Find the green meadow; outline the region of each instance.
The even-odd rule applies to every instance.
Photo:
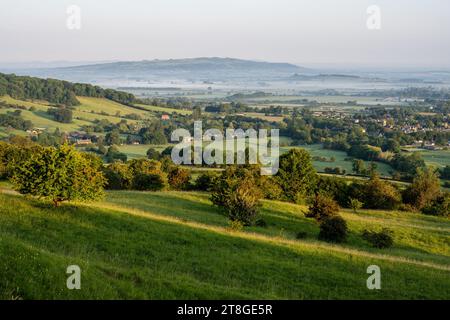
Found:
[[[350,231],[347,243],[338,246],[316,240],[320,227],[312,220],[304,217],[305,207],[276,201],[263,201],[261,216],[267,223],[267,227],[253,227],[234,232],[229,228],[227,218],[211,205],[208,194],[195,192],[136,192],[130,191],[108,192],[105,201],[90,204],[70,203],[54,209],[50,204],[14,194],[8,190],[8,184],[0,184],[0,298],[7,299],[346,299],[450,299],[450,223],[449,219],[402,212],[362,211],[355,213],[346,210],[341,213],[348,222]],[[394,246],[389,249],[374,249],[361,239],[360,233],[364,228],[379,229],[386,226],[394,231]],[[70,265],[79,265],[81,269],[81,290],[67,290],[66,285],[66,268]],[[366,270],[369,265],[377,265],[381,268],[382,290],[369,290],[366,286],[367,275]],[[298,232],[306,232],[306,237],[300,240],[295,239]]]

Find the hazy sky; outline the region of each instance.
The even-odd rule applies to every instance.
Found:
[[[0,62],[46,61],[65,60],[77,61],[162,59],[207,56],[231,57],[272,61],[285,61],[307,66],[332,65],[419,67],[450,67],[450,1],[446,0],[252,0],[18,0],[0,0]],[[78,5],[81,10],[81,30],[69,30],[66,25],[68,16],[66,12],[68,5]],[[366,10],[371,5],[377,5],[381,10],[381,30],[368,30],[366,23],[368,16]]]

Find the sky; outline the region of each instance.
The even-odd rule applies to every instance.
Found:
[[[308,67],[327,66],[342,66],[390,68],[414,67],[419,68],[450,68],[450,1],[444,0],[199,0],[0,0],[0,63],[39,61],[91,61],[142,60],[217,56],[280,62],[289,62]],[[76,21],[66,11],[71,4],[80,7],[80,29],[67,28],[67,21]],[[372,5],[379,7],[379,18],[366,10]],[[368,18],[372,28],[367,27]],[[380,29],[372,29],[379,24]]]

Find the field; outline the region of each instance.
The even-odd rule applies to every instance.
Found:
[[[297,147],[305,149],[310,153],[312,157],[325,157],[329,159],[334,156],[335,162],[313,161],[313,165],[318,172],[324,172],[326,167],[339,167],[346,170],[347,173],[352,173],[352,161],[346,159],[350,157],[344,152],[340,151],[323,149],[320,144],[313,145],[302,145]],[[126,145],[118,146],[119,151],[125,153],[129,159],[146,157],[146,153],[149,148],[154,148],[160,152],[171,144],[163,145],[153,145],[143,144],[141,145]],[[390,171],[394,170],[390,166],[384,163],[377,162],[378,170],[382,176],[391,176]],[[285,152],[294,147],[280,147],[280,154]],[[280,144],[284,142],[288,142],[289,139],[280,136]],[[367,167],[370,163],[365,161]]]
[[[447,165],[450,165],[450,150],[437,150],[433,151],[425,150],[420,150],[420,152],[422,156],[427,164],[428,165],[434,166],[439,168],[444,167]]]
[[[351,231],[348,243],[339,246],[317,241],[318,227],[315,222],[303,216],[304,207],[280,202],[264,201],[262,215],[269,226],[247,228],[242,231],[230,231],[226,218],[209,203],[208,194],[180,192],[148,193],[144,192],[110,192],[104,202],[89,204],[66,204],[56,209],[45,203],[4,192],[0,196],[0,298],[7,299],[145,299],[381,299],[450,299],[450,220],[405,213],[366,211],[356,214],[346,211],[341,214],[347,219]],[[363,228],[379,228],[389,226],[395,233],[395,246],[390,249],[380,250],[369,247],[359,235]],[[74,264],[79,265],[82,271],[81,290],[66,290],[66,267]],[[367,267],[374,264],[381,268],[382,290],[368,290],[366,286]],[[301,240],[295,240],[298,231],[306,231],[307,237]]]
[[[156,112],[167,113],[169,114],[176,113],[184,115],[187,115],[192,113],[192,111],[188,110],[177,109],[165,107],[153,106],[140,104],[136,104],[137,107],[143,108],[149,111]]]
[[[149,119],[154,118],[154,113],[126,106],[107,99],[99,98],[81,97],[77,97],[82,105],[74,107],[73,114],[73,119],[72,123],[61,123],[53,120],[52,116],[47,114],[49,104],[44,101],[27,101],[17,100],[7,96],[1,96],[0,100],[12,104],[23,106],[27,108],[34,107],[35,111],[25,110],[21,110],[24,119],[32,121],[35,127],[45,128],[49,131],[53,131],[57,128],[67,132],[79,130],[84,125],[90,125],[96,120],[107,120],[113,123],[116,123],[122,120],[124,116],[131,114],[138,114],[144,119]],[[13,109],[0,109],[0,113],[5,113]],[[129,123],[137,123],[137,120],[125,119]]]

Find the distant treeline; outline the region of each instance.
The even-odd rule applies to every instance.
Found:
[[[54,79],[43,79],[25,76],[17,76],[13,74],[4,74],[0,73],[0,96],[5,95],[9,95],[14,98],[19,99],[30,99],[45,100],[51,103],[69,106],[79,105],[80,103],[75,96],[81,96],[105,98],[124,104],[131,104],[135,102],[135,98],[132,94],[111,89],[103,89],[99,87],[88,84],[72,83]]]

